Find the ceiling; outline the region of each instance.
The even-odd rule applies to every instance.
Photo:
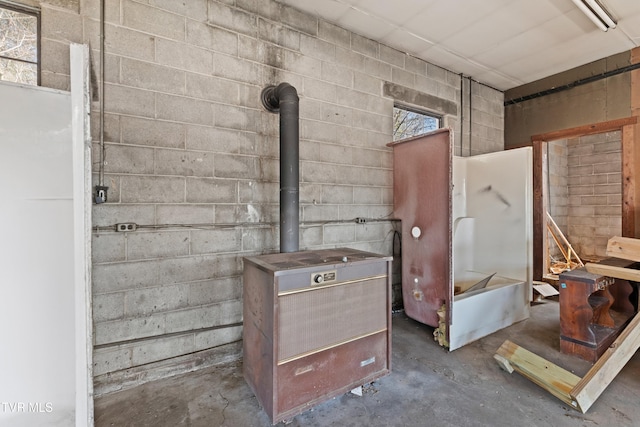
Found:
[[[506,90],[618,53],[626,51],[640,45],[640,0],[599,0],[618,23],[617,27],[604,32],[585,16],[571,0],[288,0],[277,0],[312,14],[348,30],[402,51],[501,90]]]

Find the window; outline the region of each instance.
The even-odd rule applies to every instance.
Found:
[[[39,85],[39,14],[34,10],[22,9],[0,2],[0,80],[35,85]]]
[[[394,107],[393,124],[393,141],[423,134],[437,129],[441,127],[441,118],[437,116],[426,113],[423,113],[400,106]]]

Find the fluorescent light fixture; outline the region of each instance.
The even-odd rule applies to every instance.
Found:
[[[584,0],[589,6],[602,21],[610,28],[616,28],[617,23],[613,19],[608,11],[599,3],[595,0]]]
[[[606,32],[610,28],[616,28],[617,23],[613,19],[606,9],[595,0],[572,0],[577,7],[597,26],[602,30]]]

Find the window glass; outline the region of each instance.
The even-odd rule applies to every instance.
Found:
[[[441,118],[427,113],[423,113],[401,107],[394,107],[393,124],[393,139],[394,141],[420,135],[437,129],[441,127]]]
[[[38,15],[34,13],[10,8],[0,2],[0,80],[37,85],[38,81]]]

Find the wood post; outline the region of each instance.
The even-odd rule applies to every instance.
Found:
[[[621,131],[622,147],[622,231],[623,237],[640,237],[635,235],[640,232],[640,207],[636,207],[636,203],[640,203],[640,184],[636,186],[636,182],[640,177],[640,129],[637,116],[640,115],[640,69],[632,71],[632,116],[625,118],[576,127],[532,136],[534,177],[533,186],[533,280],[541,280],[545,264],[544,249],[546,243],[546,224],[544,198],[545,191],[543,178],[544,156],[543,150],[544,142],[567,138],[574,138],[586,135],[615,131]],[[637,54],[636,62],[640,62],[640,47],[633,50]]]

